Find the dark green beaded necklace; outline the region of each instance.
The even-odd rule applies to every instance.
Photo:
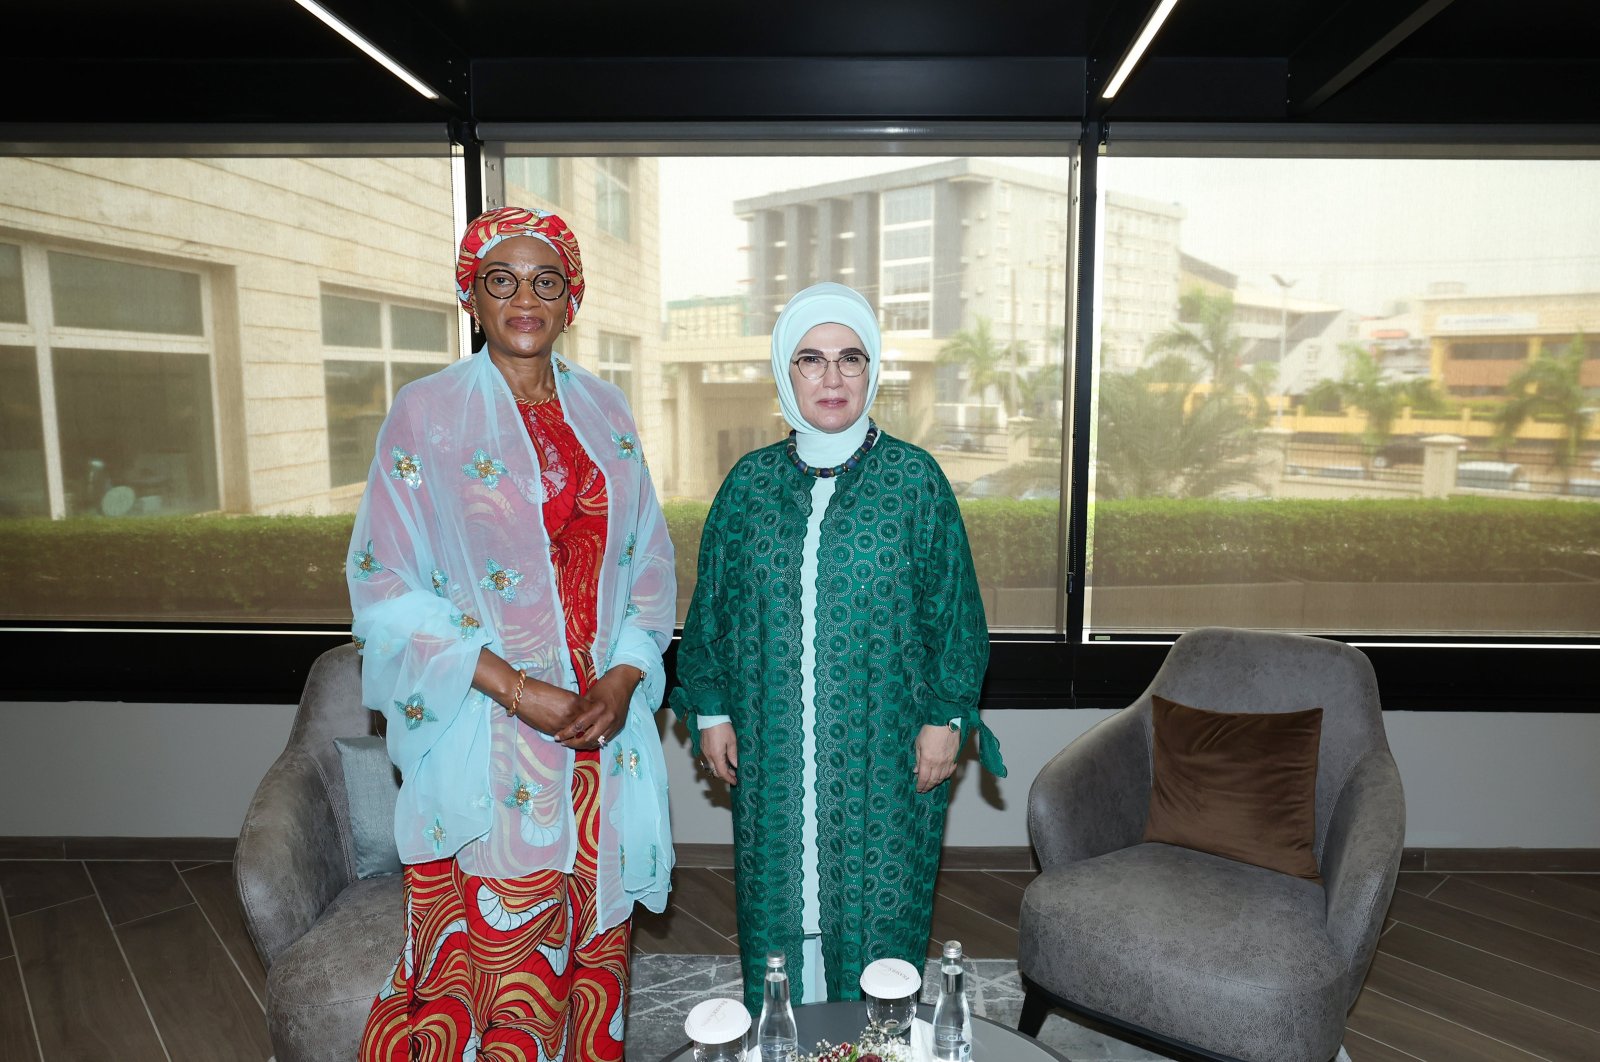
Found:
[[[869,420],[869,427],[863,442],[843,463],[830,467],[815,467],[808,464],[799,457],[795,440],[795,433],[792,429],[786,443],[786,450],[788,457],[801,474],[817,478],[833,478],[853,470],[876,443],[880,435],[879,428],[874,421]]]

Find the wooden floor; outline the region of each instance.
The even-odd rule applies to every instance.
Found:
[[[0,1061],[222,1062],[266,1059],[270,1053],[263,1021],[264,975],[240,922],[227,862],[0,860],[0,906],[7,931],[0,935]],[[1518,1062],[1531,1059],[1591,1062],[1600,1058],[1600,874],[1425,872],[1404,872],[1365,989],[1350,1017],[1346,1045],[1355,1062],[1419,1059],[1428,1062]],[[1020,898],[1031,874],[964,870],[940,874],[932,939],[959,938],[973,958],[1015,958]],[[680,867],[669,912],[637,919],[636,949],[645,953],[736,953],[731,871]]]

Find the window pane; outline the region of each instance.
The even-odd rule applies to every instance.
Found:
[[[931,270],[930,264],[925,262],[916,264],[887,266],[884,271],[884,295],[889,296],[916,293],[925,293],[930,290]]]
[[[393,362],[391,366],[392,389],[394,394],[407,384],[432,374],[444,367],[444,363],[433,363]]]
[[[446,312],[391,305],[391,331],[393,348],[402,350],[447,352],[450,348],[450,331],[453,318]]]
[[[442,141],[424,157],[142,158],[125,153],[50,162],[0,157],[0,308],[0,317],[15,317],[21,291],[47,309],[32,331],[0,323],[15,350],[0,349],[0,513],[50,516],[0,528],[0,582],[14,590],[0,604],[0,617],[82,620],[349,622],[343,558],[372,450],[373,421],[387,409],[391,359],[398,382],[451,361],[457,346],[452,276],[455,248],[448,144]],[[331,350],[368,364],[364,381],[336,380],[332,438],[325,363]],[[53,348],[49,323],[96,330]],[[101,203],[120,219],[111,229],[83,213],[82,202]],[[119,519],[67,519],[107,510],[129,514]],[[447,319],[442,341],[431,311]],[[305,224],[307,204],[315,204],[316,225]],[[56,397],[40,408],[41,384]]]
[[[631,239],[631,208],[632,160],[624,158],[601,158],[594,161],[596,200],[596,219],[600,229],[620,239]]]
[[[560,205],[561,201],[559,159],[547,157],[507,158],[505,166],[508,202],[523,202],[518,193],[524,192],[551,205]]]
[[[20,248],[16,245],[0,244],[0,321],[22,323],[26,321],[26,313],[22,275]]]
[[[606,380],[617,385],[632,403],[634,399],[634,365],[636,341],[631,337],[602,333],[600,337],[600,350],[598,372]]]
[[[323,293],[321,297],[323,343],[332,346],[378,348],[382,346],[380,312],[380,303]]]
[[[200,355],[67,349],[53,351],[57,422],[60,433],[66,507],[69,514],[118,516],[200,512],[217,509],[216,458],[209,358]]]
[[[199,274],[51,251],[49,255],[50,287],[56,325],[136,332],[203,335]]]
[[[919,226],[912,228],[889,230],[884,233],[883,257],[886,261],[902,259],[927,257],[931,252],[931,227]]]
[[[372,462],[378,431],[388,407],[384,384],[384,366],[377,362],[331,360],[324,363],[329,447],[330,486],[364,482]]]
[[[1590,234],[1600,230],[1600,161],[1126,158],[1102,159],[1098,340],[1088,633],[1184,629],[1206,624],[1328,632],[1582,634],[1600,632],[1600,424],[1592,413],[1600,384],[1592,337],[1600,330],[1600,264]]]
[[[35,351],[27,348],[0,347],[0,516],[48,516],[49,510]]]
[[[678,552],[681,606],[692,592],[699,527],[722,478],[743,454],[784,438],[770,367],[770,332],[777,313],[795,292],[822,279],[851,284],[878,309],[884,329],[883,364],[873,416],[887,432],[930,451],[960,495],[992,627],[1054,629],[1061,588],[1059,570],[1063,331],[1068,225],[1046,226],[1048,204],[1071,192],[1067,159],[817,157],[680,157],[564,160],[573,181],[613,189],[612,175],[626,171],[635,243],[625,249],[587,234],[605,226],[605,200],[597,199],[595,216],[564,212],[583,245],[589,294],[576,323],[578,360],[628,389]],[[1011,186],[1016,291],[994,284],[996,184]]]

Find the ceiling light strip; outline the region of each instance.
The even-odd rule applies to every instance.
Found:
[[[1147,18],[1137,37],[1122,58],[1110,80],[1101,94],[1102,99],[1113,99],[1144,54],[1176,4],[1178,0],[1160,0],[1160,2]]]
[[[436,100],[440,98],[440,94],[315,0],[295,0],[296,3],[343,37],[427,99]]]

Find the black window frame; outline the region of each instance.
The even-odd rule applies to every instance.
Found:
[[[916,123],[827,125],[831,139],[988,142],[991,130],[998,154],[1004,140],[1063,136],[1077,145],[1076,289],[1068,285],[1065,313],[1074,333],[1070,370],[1064,373],[1063,438],[1069,460],[1062,541],[1061,634],[994,634],[983,704],[988,709],[1117,708],[1142,693],[1176,635],[1129,635],[1083,643],[1085,518],[1087,511],[1089,406],[1094,379],[1091,357],[1097,159],[1110,140],[1138,141],[1175,154],[1198,145],[1280,153],[1309,145],[1351,151],[1387,149],[1402,154],[1417,148],[1467,155],[1501,145],[1530,152],[1600,154],[1600,130],[1478,127],[1382,127],[1214,126],[1193,123],[1112,125],[1095,119],[1081,124],[1017,123],[951,130]],[[349,630],[333,625],[167,624],[153,620],[135,623],[0,623],[0,644],[15,665],[6,700],[17,702],[110,701],[227,704],[296,703],[312,663],[321,652],[348,641]],[[1373,662],[1386,709],[1415,711],[1600,712],[1593,688],[1600,637],[1385,637],[1327,634],[1362,649]],[[354,150],[403,154],[453,143],[467,173],[457,190],[463,204],[494,202],[478,175],[486,143],[530,139],[550,127],[469,128],[457,125],[371,129]],[[212,128],[204,141],[141,143],[139,131],[107,127],[99,149],[120,154],[194,153],[225,154],[237,135],[242,155],[272,150],[236,128]],[[817,139],[818,130],[765,123],[745,129],[730,123],[711,127],[729,139]],[[607,129],[605,139],[635,142],[707,139],[704,126],[694,129]],[[309,132],[284,139],[283,150],[342,150]],[[55,146],[65,156],[85,149],[82,141]],[[37,139],[15,150],[20,154],[40,154]],[[352,150],[348,129],[339,131],[343,151]]]

